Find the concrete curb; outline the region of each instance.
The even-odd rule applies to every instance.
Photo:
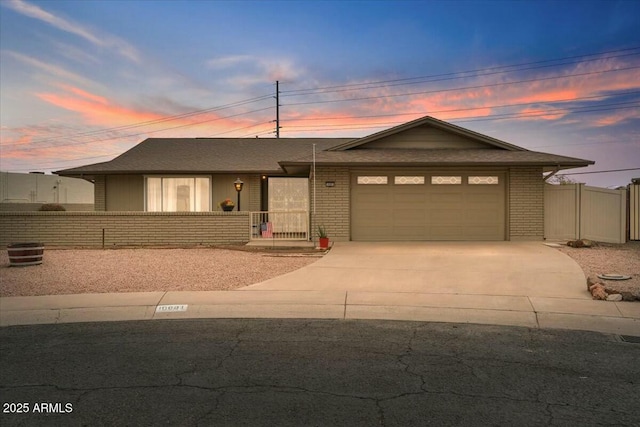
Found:
[[[640,304],[631,302],[606,302],[581,299],[540,297],[393,292],[301,291],[245,290],[234,291],[125,293],[121,294],[90,294],[0,298],[0,326],[137,320],[213,318],[294,318],[354,320],[363,319],[466,323],[521,326],[533,328],[549,328],[583,330],[625,335],[640,336]]]

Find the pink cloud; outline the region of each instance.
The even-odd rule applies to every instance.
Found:
[[[67,90],[71,92],[76,95],[101,104],[106,105],[109,103],[107,99],[101,96],[95,95],[78,88],[71,86],[65,85],[61,85],[62,88]]]
[[[372,113],[394,111],[398,113],[413,112],[420,112],[445,120],[454,118],[487,117],[493,114],[514,114],[513,120],[561,120],[570,113],[570,109],[542,114],[548,110],[555,110],[561,107],[563,102],[578,102],[585,98],[592,102],[604,99],[617,92],[640,89],[640,70],[632,68],[638,64],[617,60],[606,60],[579,64],[563,72],[548,73],[534,77],[526,78],[505,74],[501,76],[479,77],[467,84],[467,89],[448,88],[444,86],[439,89],[435,88],[427,93],[393,97],[393,94],[412,92],[403,87],[401,92],[395,88],[386,88],[383,92],[392,97],[384,99],[382,107],[376,99],[362,109]],[[629,117],[628,113],[620,113],[612,117]],[[354,97],[362,96],[362,92],[349,94]],[[607,70],[620,70],[613,72],[602,72]],[[496,85],[496,79],[502,82]]]
[[[164,116],[148,112],[141,112],[104,102],[94,95],[89,96],[84,92],[79,89],[75,89],[69,94],[40,93],[36,94],[39,98],[51,104],[67,110],[73,111],[81,114],[89,125],[102,125],[112,127],[139,122],[155,120],[161,119]]]
[[[576,65],[562,72],[539,74],[537,78],[556,77],[579,73],[584,75],[519,83],[512,83],[526,78],[507,74],[464,79],[468,83],[429,84],[422,94],[417,86],[391,86],[322,94],[311,97],[284,98],[281,114],[282,137],[306,136],[355,136],[364,135],[427,115],[445,120],[513,114],[512,121],[569,121],[571,112],[565,101],[573,106],[583,98],[589,97],[589,101],[599,101],[622,91],[640,90],[640,72],[636,69],[623,69],[636,65],[631,62],[609,60]],[[118,130],[92,138],[78,137],[79,144],[68,136],[70,128],[54,130],[44,127],[3,130],[3,159],[42,161],[69,161],[83,157],[119,154],[147,136],[185,137],[194,136],[250,136],[257,134],[269,136],[273,128],[273,109],[259,114],[231,117],[237,110],[168,119],[185,109],[163,104],[164,113],[158,105],[146,109],[127,105],[113,98],[93,93],[78,86],[91,86],[75,78],[76,85],[60,84],[57,91],[36,94],[40,99],[50,104],[79,115],[82,126],[99,130],[135,125],[134,129]],[[637,108],[602,112],[597,118],[589,122],[589,126],[610,126],[640,116]],[[305,105],[289,105],[299,102],[359,98],[369,99],[351,102],[321,103]],[[262,70],[277,73],[292,73],[287,63]],[[464,89],[447,90],[464,85],[476,87]],[[37,141],[49,138],[56,141],[42,144]],[[604,69],[621,69],[615,72],[600,73]],[[72,130],[72,135],[84,131]]]
[[[518,119],[530,119],[537,120],[535,119],[546,120],[557,120],[565,117],[568,111],[558,111],[550,112],[547,110],[536,108],[526,108],[519,111],[522,117]]]
[[[640,118],[640,108],[635,108],[621,111],[605,115],[594,122],[595,126],[609,126],[618,124],[625,121],[629,119],[635,119]]]
[[[85,123],[92,126],[98,126],[110,128],[134,126],[138,128],[142,128],[142,132],[154,132],[168,128],[181,128],[183,136],[185,132],[184,128],[188,128],[187,132],[191,133],[195,130],[209,133],[221,131],[240,126],[254,124],[249,118],[230,118],[211,112],[183,117],[175,117],[171,114],[166,114],[124,106],[104,97],[90,93],[77,87],[61,85],[65,93],[40,93],[36,94],[41,100],[61,108],[78,113],[83,117]]]

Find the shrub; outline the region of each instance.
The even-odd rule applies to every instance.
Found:
[[[48,204],[43,204],[39,209],[39,211],[66,211],[65,207],[59,204],[55,203],[46,203]]]

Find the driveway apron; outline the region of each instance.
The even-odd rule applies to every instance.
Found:
[[[336,242],[328,254],[317,262],[294,272],[244,288],[248,290],[295,290],[416,293],[547,297],[589,299],[585,284],[585,276],[576,262],[566,255],[539,242]]]

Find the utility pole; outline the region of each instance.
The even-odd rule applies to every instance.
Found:
[[[276,81],[276,98],[275,96],[276,102],[276,129],[275,134],[276,132],[276,138],[280,138],[280,123],[279,110],[280,106],[279,101],[279,93],[280,95],[279,86],[279,81]]]

